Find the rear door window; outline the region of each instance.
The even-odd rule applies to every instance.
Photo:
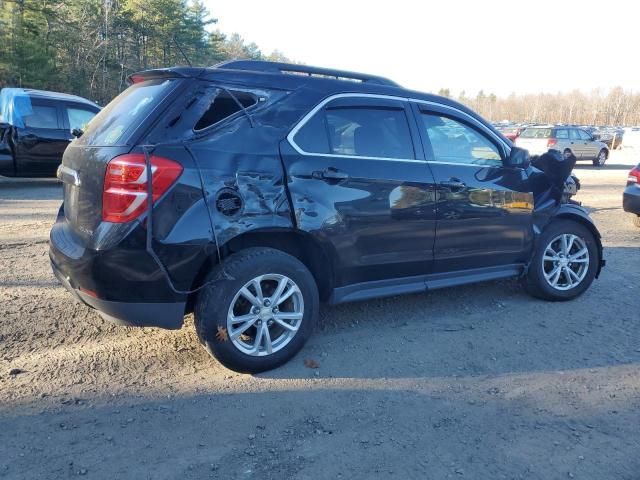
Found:
[[[44,105],[33,102],[32,101],[31,110],[28,114],[23,114],[22,119],[26,128],[51,129],[58,129],[62,128],[59,122],[57,108],[52,105]]]
[[[297,133],[294,139],[297,145],[307,153],[327,154],[346,156],[400,159],[415,159],[412,141],[405,110],[401,108],[396,108],[365,106],[323,108],[311,118]]]
[[[78,144],[101,146],[126,145],[133,133],[146,119],[150,114],[173,90],[178,85],[179,79],[153,79],[134,84],[118,96],[101,111],[96,116],[90,123],[82,136],[78,140]]]
[[[558,139],[567,139],[569,138],[569,134],[567,129],[560,129],[556,130],[555,138]]]

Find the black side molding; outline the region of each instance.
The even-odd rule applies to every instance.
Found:
[[[512,264],[500,266],[472,269],[453,272],[441,273],[360,283],[334,289],[329,301],[330,304],[336,304],[413,293],[479,282],[521,276],[525,269],[525,264]]]

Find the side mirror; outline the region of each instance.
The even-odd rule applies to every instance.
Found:
[[[505,162],[506,166],[512,167],[525,168],[529,167],[530,161],[530,156],[528,150],[517,147],[512,147],[510,153]]]

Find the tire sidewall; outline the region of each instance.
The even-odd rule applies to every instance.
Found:
[[[581,224],[570,220],[554,220],[543,232],[539,240],[537,249],[532,259],[527,277],[528,284],[532,287],[532,292],[535,296],[554,301],[562,301],[574,299],[581,295],[589,288],[595,277],[600,260],[598,247],[594,235],[588,228]],[[589,266],[586,276],[578,286],[568,290],[558,290],[549,285],[544,276],[542,261],[542,257],[550,241],[561,234],[574,234],[581,238],[586,244],[589,254]]]
[[[233,370],[245,373],[255,373],[275,368],[286,362],[299,351],[313,332],[318,315],[319,303],[318,293],[314,278],[306,267],[294,257],[274,249],[257,248],[243,251],[233,255],[212,273],[213,277],[218,279],[203,289],[197,300],[194,314],[200,339],[210,353],[224,365]],[[285,275],[295,282],[302,294],[304,303],[303,318],[299,329],[293,339],[280,350],[270,355],[260,357],[248,355],[239,350],[230,339],[222,340],[217,337],[219,327],[227,330],[227,314],[231,303],[239,291],[247,282],[260,275],[269,273]]]

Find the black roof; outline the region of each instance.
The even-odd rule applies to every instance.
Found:
[[[248,60],[234,60],[206,68],[178,67],[145,71],[131,75],[129,79],[135,82],[139,79],[171,77],[194,77],[224,82],[230,84],[288,90],[295,90],[302,87],[308,87],[326,96],[341,93],[366,93],[401,97],[434,102],[456,108],[487,124],[478,114],[456,101],[446,97],[405,89],[393,81],[383,77],[326,68],[275,62]]]
[[[31,97],[38,98],[56,100],[60,100],[72,102],[76,103],[80,103],[93,106],[93,107],[100,108],[97,104],[85,98],[75,95],[57,92],[33,89],[25,88],[23,91]]]

